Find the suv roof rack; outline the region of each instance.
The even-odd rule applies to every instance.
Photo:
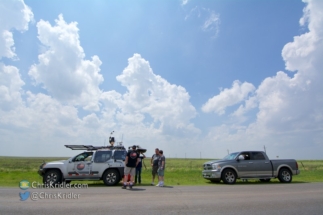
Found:
[[[65,145],[66,148],[69,148],[73,150],[88,150],[90,151],[102,149],[119,150],[126,150],[124,146],[123,145],[111,146],[100,146],[84,145]]]

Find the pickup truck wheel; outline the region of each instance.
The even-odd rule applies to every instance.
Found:
[[[104,173],[103,178],[104,184],[107,186],[112,186],[117,184],[118,182],[119,184],[120,178],[119,174],[116,169],[111,169],[109,170],[108,170]]]
[[[222,177],[221,177],[223,182],[226,184],[234,184],[236,181],[237,176],[236,175],[235,171],[231,169],[227,169],[222,172]]]
[[[271,179],[258,179],[262,182],[270,182]]]
[[[60,171],[58,170],[49,170],[44,174],[43,179],[43,183],[46,184],[51,185],[51,184],[53,185],[58,184],[62,182],[62,176]]]
[[[292,180],[292,174],[289,169],[285,168],[284,168],[280,170],[279,173],[278,178],[281,183],[290,183]]]

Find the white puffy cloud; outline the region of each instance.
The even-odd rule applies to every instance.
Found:
[[[254,92],[255,88],[251,83],[247,83],[247,82],[242,83],[237,80],[233,82],[232,87],[231,89],[226,88],[220,92],[220,94],[215,96],[211,98],[202,106],[202,110],[207,113],[210,112],[214,112],[220,115],[224,114],[227,107],[232,106],[239,103],[247,98],[250,93]]]
[[[256,117],[248,116],[251,120],[249,124],[241,125],[238,122],[229,124],[222,124],[221,126],[212,128],[208,135],[208,142],[216,142],[217,149],[222,148],[221,150],[230,149],[238,150],[253,149],[261,150],[264,145],[272,151],[271,157],[277,156],[281,155],[306,159],[318,159],[322,156],[319,152],[323,150],[322,137],[323,139],[323,98],[322,94],[323,90],[322,82],[323,78],[323,63],[322,59],[323,53],[323,32],[322,28],[323,24],[323,2],[319,0],[309,0],[304,12],[304,16],[300,20],[300,24],[308,23],[308,32],[298,36],[295,36],[293,42],[287,43],[282,50],[282,56],[285,62],[286,69],[295,72],[291,78],[286,72],[279,71],[275,76],[266,78],[255,91],[253,96],[247,98],[242,96],[238,98],[246,99],[246,106],[240,106],[233,115],[240,115],[245,114],[251,109],[256,108]],[[209,106],[204,105],[204,110],[214,111],[220,114],[228,104],[234,104],[222,99],[221,94],[215,97],[218,101],[208,102]],[[211,106],[211,104],[219,104],[219,106]],[[227,98],[224,93],[223,93],[222,97]]]
[[[0,1],[0,59],[3,57],[12,58],[16,56],[15,51],[14,44],[13,35],[11,31],[14,30],[23,31],[28,30],[28,26],[29,22],[33,20],[33,14],[29,7],[25,4],[23,0],[12,0],[8,1],[2,0],[4,1]]]
[[[21,105],[22,101],[21,97],[22,91],[22,86],[25,84],[21,79],[19,72],[17,68],[13,66],[7,66],[0,62],[0,109],[7,111],[15,108],[16,106]]]
[[[48,22],[42,20],[37,23],[38,33],[38,37],[41,43],[48,49],[38,56],[39,63],[34,65],[30,68],[29,75],[34,79],[36,84],[40,84],[45,89],[55,98],[63,102],[80,106],[88,110],[99,110],[99,100],[102,93],[98,86],[103,82],[103,77],[100,73],[100,68],[101,62],[98,56],[93,56],[91,60],[84,60],[85,56],[84,51],[80,44],[78,30],[76,22],[68,23],[65,22],[62,15],[59,15],[58,19],[54,21],[57,25],[53,26]]]
[[[143,122],[145,114],[149,114],[153,121],[151,125],[161,130],[167,134],[170,132],[181,133],[198,133],[199,131],[189,121],[197,115],[196,111],[189,101],[190,97],[185,88],[171,84],[158,75],[154,74],[148,62],[138,54],[134,54],[134,57],[128,59],[128,66],[126,67],[121,75],[117,76],[117,80],[129,90],[123,95],[123,101],[119,106],[122,112],[118,114],[119,120],[131,123],[136,123]]]

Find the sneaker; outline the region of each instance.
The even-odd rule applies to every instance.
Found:
[[[126,189],[126,185],[124,185],[123,184],[122,189]]]
[[[132,189],[133,185],[131,183],[129,186],[129,189]]]
[[[156,186],[157,187],[161,186],[160,185],[159,182]]]

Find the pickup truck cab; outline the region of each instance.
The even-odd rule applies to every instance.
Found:
[[[263,182],[268,182],[274,178],[278,178],[280,182],[285,183],[290,183],[292,180],[292,176],[300,174],[296,160],[292,159],[269,160],[265,152],[259,151],[243,151],[241,152],[236,152],[229,154],[221,160],[215,160],[204,163],[203,166],[202,176],[206,179],[217,183],[222,180],[225,184],[234,184],[236,181],[236,179],[259,179]]]
[[[124,162],[126,155],[127,151],[123,146],[109,147],[105,146],[99,147],[88,145],[66,145],[66,147],[75,150],[87,150],[79,154],[66,160],[55,161],[41,164],[37,174],[42,175],[44,184],[51,184],[53,185],[63,183],[68,183],[74,180],[102,180],[108,186],[116,185],[122,178],[124,174]]]

